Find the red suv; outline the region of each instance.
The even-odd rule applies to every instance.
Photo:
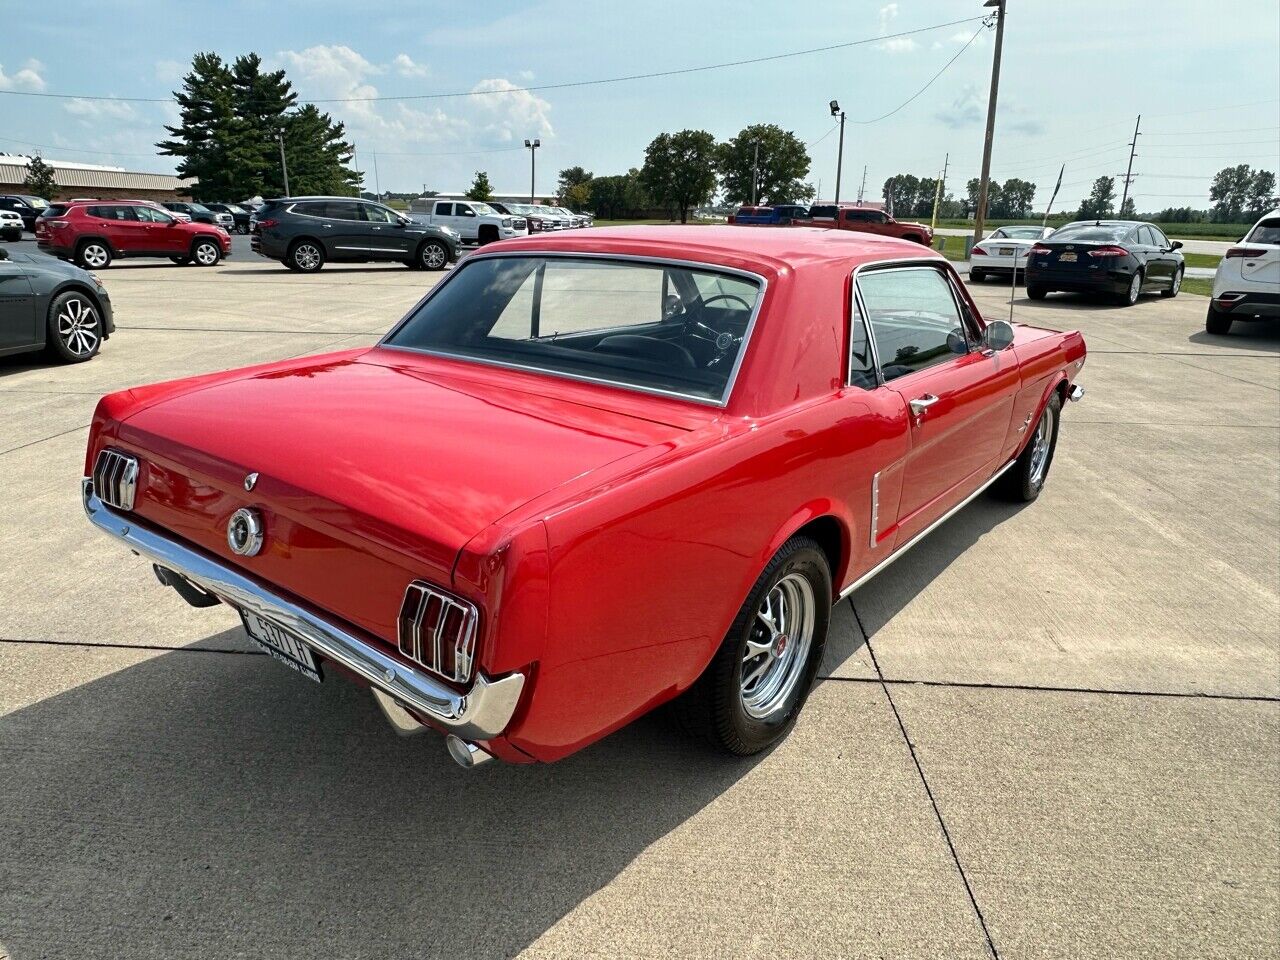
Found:
[[[84,200],[51,203],[35,222],[35,235],[39,248],[63,259],[72,259],[83,268],[93,270],[105,268],[115,257],[168,257],[176,264],[193,263],[200,266],[212,266],[231,253],[230,235],[221,228],[206,224],[182,221],[158,205],[147,201],[128,201]]]

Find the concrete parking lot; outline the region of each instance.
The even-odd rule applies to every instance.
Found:
[[[0,360],[0,815],[0,940],[14,957],[750,957],[1266,957],[1280,938],[1280,323],[1213,338],[1203,333],[1204,298],[1147,298],[1125,310],[1062,295],[1034,304],[1017,291],[1015,319],[1086,332],[1085,401],[1066,410],[1057,455],[1044,496],[1024,508],[981,497],[838,609],[822,681],[791,738],[767,756],[730,761],[680,737],[660,715],[643,720],[556,766],[456,768],[436,738],[397,739],[366,694],[341,681],[314,686],[252,650],[229,609],[196,610],[156,583],[147,566],[92,532],[77,503],[87,427],[97,397],[117,388],[270,359],[371,344],[437,277],[396,267],[338,266],[304,277],[249,255],[237,237],[238,256],[214,270],[125,261],[105,272],[120,328],[94,362],[63,368],[27,358]],[[994,283],[973,288],[985,313],[1004,316],[1009,290]]]

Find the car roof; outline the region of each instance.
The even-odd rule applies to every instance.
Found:
[[[727,225],[644,225],[594,228],[588,231],[537,235],[504,241],[491,252],[513,249],[609,254],[693,261],[752,269],[751,264],[775,273],[781,265],[798,271],[835,264],[848,271],[860,263],[903,258],[944,260],[939,253],[912,241],[866,233],[803,227],[773,229]]]

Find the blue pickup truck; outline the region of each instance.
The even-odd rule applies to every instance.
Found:
[[[807,206],[796,204],[780,204],[772,206],[743,206],[734,214],[728,217],[728,223],[744,225],[761,225],[784,226],[800,223],[808,223],[812,219]]]

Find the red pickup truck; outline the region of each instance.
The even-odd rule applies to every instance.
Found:
[[[819,204],[811,207],[812,221],[806,225],[879,234],[913,241],[931,247],[934,232],[928,225],[912,222],[899,222],[881,210],[868,207],[842,204]]]

